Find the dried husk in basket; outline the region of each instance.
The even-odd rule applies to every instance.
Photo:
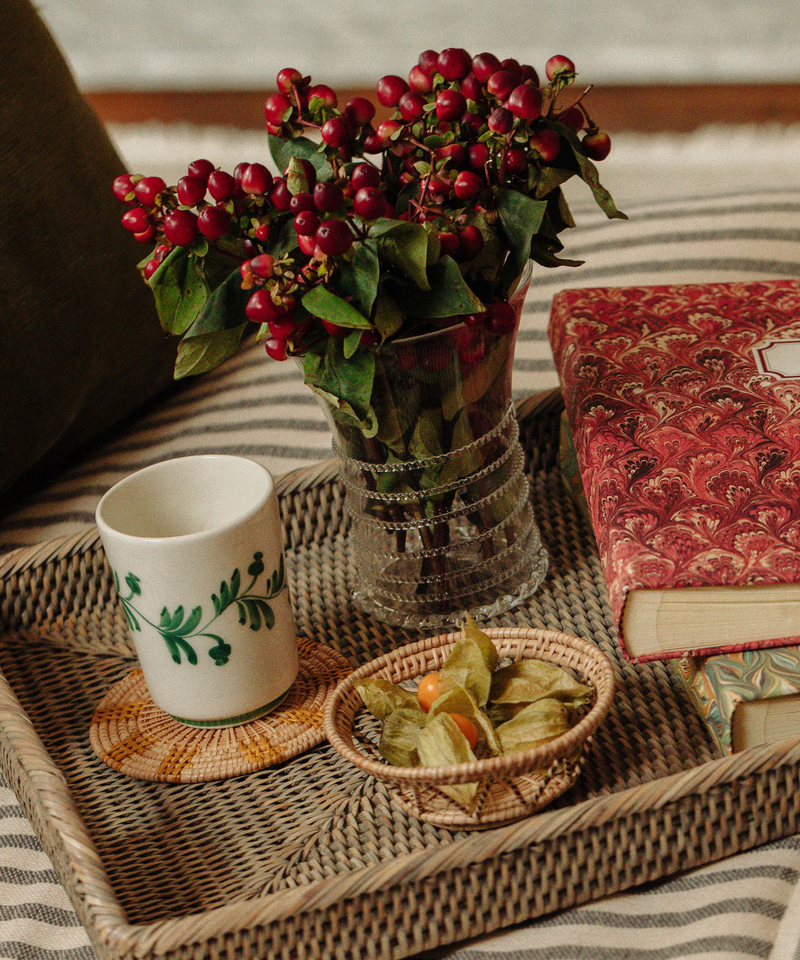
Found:
[[[394,767],[380,758],[374,746],[358,731],[357,716],[364,706],[356,686],[365,677],[382,677],[396,684],[440,669],[461,634],[456,632],[435,636],[397,649],[362,666],[338,685],[326,704],[323,729],[328,740],[342,756],[367,773],[385,782],[394,800],[411,815],[435,825],[456,829],[484,828],[518,820],[540,810],[572,786],[579,775],[586,746],[610,708],[614,691],[614,677],[610,660],[591,642],[571,634],[531,627],[484,628],[502,660],[540,659],[571,670],[579,680],[596,688],[595,701],[585,715],[565,733],[538,746],[510,754],[481,759],[473,762],[441,767]],[[474,801],[468,809],[439,789],[441,785],[479,783]]]

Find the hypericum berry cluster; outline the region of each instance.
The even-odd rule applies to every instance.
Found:
[[[483,53],[473,57],[462,48],[424,51],[406,77],[387,75],[376,84],[377,101],[392,113],[376,124],[376,106],[364,97],[353,97],[341,106],[334,91],[289,67],[278,72],[276,93],[266,99],[264,109],[268,133],[289,143],[305,136],[320,144],[315,160],[295,156],[280,174],[274,174],[262,163],[240,163],[231,175],[203,159],[194,161],[176,185],[168,187],[161,178],[125,174],[114,180],[114,193],[129,206],[121,222],[140,242],[157,244],[141,270],[148,281],[175,247],[188,247],[196,257],[206,257],[212,249],[239,262],[242,288],[250,293],[245,314],[260,325],[269,355],[277,359],[303,354],[310,338],[347,335],[353,331],[311,315],[303,306],[303,297],[317,285],[336,286],[338,263],[355,262],[355,252],[386,219],[422,224],[438,240],[438,255],[457,261],[464,277],[485,285],[486,263],[471,272],[496,226],[498,190],[511,188],[529,196],[544,197],[560,180],[547,180],[547,171],[574,147],[594,161],[607,157],[611,140],[590,119],[580,96],[560,105],[557,98],[575,79],[575,65],[565,56],[554,56],[546,63],[544,85],[533,66]],[[488,310],[454,319],[498,336],[514,326],[513,312],[500,291],[479,290]],[[358,346],[379,348],[383,334],[378,328],[361,331]],[[392,272],[390,258],[380,268]]]

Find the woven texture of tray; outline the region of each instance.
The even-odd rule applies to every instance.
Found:
[[[94,710],[109,688],[135,666],[123,616],[96,532],[8,555],[0,561],[0,762],[101,956],[108,960],[278,958],[392,960],[567,907],[730,855],[799,830],[800,742],[795,740],[721,759],[684,696],[661,663],[630,666],[618,654],[593,537],[562,484],[557,462],[560,397],[551,393],[520,404],[521,435],[530,463],[535,508],[551,570],[533,599],[488,626],[534,626],[592,638],[614,662],[615,702],[593,741],[577,784],[541,813],[513,824],[477,833],[460,833],[419,822],[392,803],[385,785],[360,771],[324,744],[273,768],[228,780],[188,785],[129,779],[106,766],[92,751],[88,731]],[[349,598],[356,576],[335,464],[290,474],[278,483],[287,544],[287,571],[300,633],[342,653],[354,667],[422,635],[388,627],[354,610]]]

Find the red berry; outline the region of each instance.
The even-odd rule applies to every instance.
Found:
[[[476,77],[482,84],[486,83],[492,74],[501,69],[501,65],[499,59],[491,53],[484,52],[473,58],[471,65],[472,71]]]
[[[296,214],[293,221],[294,231],[301,236],[314,236],[320,222],[316,213],[311,210],[302,210]]]
[[[325,330],[332,336],[340,336],[348,332],[346,328],[326,319],[322,318],[321,322]]]
[[[539,159],[545,162],[552,162],[559,154],[561,147],[561,138],[557,132],[551,129],[546,128],[533,135],[530,139],[529,144],[532,151]]]
[[[349,122],[344,116],[338,116],[327,120],[323,125],[320,131],[320,135],[323,141],[328,145],[335,148],[342,147],[352,139],[353,132]]]
[[[438,118],[443,121],[455,121],[461,119],[466,109],[466,99],[459,90],[445,89],[439,92],[436,97],[436,113]]]
[[[163,230],[166,240],[177,246],[190,246],[198,236],[198,220],[195,214],[187,210],[175,210],[166,217],[163,224]]]
[[[480,253],[484,245],[484,239],[482,234],[478,228],[473,225],[466,225],[459,234],[460,254],[464,259],[472,259]]]
[[[396,121],[392,120],[388,120],[380,123],[376,129],[375,134],[380,144],[383,145],[387,144],[397,132],[403,129],[401,125]],[[369,151],[372,152],[380,152],[381,146],[377,151]]]
[[[359,341],[360,345],[368,347],[376,345],[380,340],[380,335],[376,329],[367,329],[362,332]]]
[[[251,271],[254,275],[264,279],[270,278],[273,274],[274,261],[272,256],[268,254],[260,254],[251,259],[249,263]]]
[[[148,229],[150,225],[149,215],[145,209],[141,207],[137,207],[127,211],[122,215],[121,222],[124,228],[134,233],[139,233]]]
[[[398,103],[398,108],[403,118],[407,122],[413,122],[421,118],[424,113],[424,108],[427,102],[424,96],[418,92],[410,91],[403,94]]]
[[[334,219],[322,222],[318,228],[315,235],[316,243],[324,255],[337,256],[346,253],[350,248],[354,239],[353,233],[344,221]]]
[[[134,202],[135,197],[126,198],[134,192],[134,185],[131,175],[126,173],[115,178],[112,185],[112,189],[115,196],[121,201],[130,204]]]
[[[278,127],[287,120],[291,114],[293,108],[291,100],[283,93],[270,95],[266,100],[264,107],[265,120],[270,123]]]
[[[426,77],[433,77],[438,71],[438,59],[439,55],[437,51],[429,49],[421,53],[418,59],[418,66]]]
[[[485,184],[481,177],[472,171],[464,170],[459,173],[453,185],[456,196],[460,199],[469,201],[476,199],[484,188]]]
[[[145,206],[154,206],[160,193],[166,189],[166,183],[162,178],[155,176],[145,177],[137,182],[134,187],[134,192],[136,199]]]
[[[294,86],[300,83],[304,76],[297,70],[293,68],[283,68],[278,72],[276,82],[279,91],[283,94],[290,95]]]
[[[522,69],[519,61],[513,58],[509,58],[501,61],[501,68],[510,73],[514,77],[515,85],[519,84],[522,80]]]
[[[507,102],[507,108],[513,113],[524,120],[529,121],[539,118],[542,112],[542,96],[538,87],[527,83],[516,86],[509,96]]]
[[[241,183],[241,188],[246,194],[255,195],[263,195],[267,193],[272,185],[273,179],[271,172],[262,163],[253,163],[247,165],[242,172]]]
[[[524,152],[520,149],[512,148],[507,151],[505,159],[506,171],[513,176],[524,176],[527,172],[527,159]]]
[[[145,279],[148,280],[152,276],[155,271],[160,265],[159,259],[153,258],[145,265],[143,273]]]
[[[330,213],[335,212],[342,207],[344,200],[344,196],[342,188],[336,184],[330,181],[320,181],[314,186],[312,195],[315,208],[321,212]]]
[[[490,157],[490,152],[488,147],[483,143],[476,143],[469,146],[467,150],[467,154],[469,166],[474,170],[482,170]]]
[[[222,202],[235,196],[237,191],[237,186],[235,178],[230,174],[221,170],[215,170],[209,175],[208,182],[208,191],[216,202]]]
[[[483,93],[482,85],[473,72],[469,72],[463,79],[460,86],[461,91],[467,100],[478,102],[482,99]]]
[[[314,236],[306,236],[298,233],[297,238],[297,242],[300,249],[306,256],[313,257],[316,249],[316,241]],[[322,259],[320,257],[315,259]]]
[[[438,159],[446,159],[450,161],[449,166],[456,169],[462,168],[467,163],[467,152],[464,146],[459,143],[452,143],[440,148],[436,151]]]
[[[344,113],[351,122],[357,127],[363,127],[371,123],[375,115],[375,107],[368,99],[358,96],[353,96],[347,103],[345,107]]]
[[[268,291],[263,288],[259,288],[251,295],[245,308],[245,313],[249,320],[258,323],[265,323],[276,317],[282,312],[274,303]]]
[[[484,324],[487,315],[485,311],[484,312],[476,313],[462,315],[461,319],[464,324],[469,327],[479,326]]]
[[[148,244],[153,241],[156,235],[156,231],[155,226],[151,225],[145,230],[134,234],[134,238],[140,243],[144,244]]]
[[[448,82],[462,79],[469,71],[471,67],[471,58],[468,52],[461,48],[447,48],[440,53],[438,57],[437,64],[438,71]]]
[[[419,65],[414,65],[409,73],[408,80],[410,89],[415,92],[425,94],[430,93],[433,88],[433,78],[425,74]]]
[[[490,306],[484,322],[487,330],[492,333],[498,336],[504,335],[513,331],[516,326],[517,320],[516,310],[506,301],[498,301]]]
[[[408,83],[401,77],[394,75],[388,75],[381,78],[378,82],[376,89],[377,98],[382,105],[388,107],[393,107],[397,105],[400,99],[409,89]]]
[[[198,177],[187,175],[178,180],[176,188],[177,199],[181,205],[190,207],[194,206],[204,198],[206,193],[206,181]]]
[[[353,206],[353,212],[358,216],[365,220],[374,220],[385,215],[386,212],[387,202],[383,194],[378,188],[369,186],[360,188],[354,197]]]
[[[586,123],[586,118],[580,107],[573,105],[562,112],[554,115],[553,119],[563,124],[576,132],[578,132],[583,129]]]
[[[284,340],[290,337],[295,330],[297,326],[296,320],[293,314],[286,312],[281,312],[276,316],[267,321],[270,332],[274,338]]]
[[[446,255],[452,257],[456,256],[460,249],[460,243],[457,235],[449,231],[439,232],[438,237],[440,245],[440,252],[442,256]]]
[[[570,80],[574,78],[575,74],[575,67],[573,61],[567,57],[562,55],[557,55],[550,58],[545,65],[545,70],[548,80],[552,81],[557,78],[561,79]]]
[[[528,64],[521,64],[521,77],[523,82],[529,81],[534,85],[538,87],[539,85],[539,77],[537,72],[533,66]]]
[[[229,231],[231,226],[231,218],[227,211],[220,207],[210,205],[203,208],[198,215],[198,226],[200,231],[207,239],[212,240],[218,239]]]
[[[514,117],[512,113],[504,107],[497,107],[491,113],[487,121],[490,130],[499,134],[508,134],[513,128]]]
[[[320,104],[313,105],[318,108],[320,106],[331,108],[335,108],[338,102],[337,97],[332,88],[324,84],[319,84],[309,88],[307,92],[309,106],[313,100],[319,100]]]
[[[301,192],[293,195],[290,200],[289,209],[293,214],[297,214],[303,211],[312,211],[316,208],[312,194],[308,192]]]
[[[206,159],[198,159],[189,164],[187,172],[188,175],[200,179],[205,183],[211,173],[215,168],[213,164]]]
[[[254,231],[256,239],[263,242],[269,240],[271,233],[271,228],[269,223],[265,222],[259,224]]]
[[[284,212],[289,211],[292,195],[284,178],[276,178],[273,183],[268,195],[269,201],[276,210],[280,212]]]
[[[279,361],[283,361],[287,359],[287,341],[284,339],[273,338],[265,340],[265,351],[270,358]]]
[[[492,74],[486,84],[488,92],[502,101],[506,100],[516,85],[515,79],[512,73],[506,70],[501,69]]]
[[[608,155],[611,149],[611,141],[610,136],[606,133],[598,130],[597,132],[585,135],[581,142],[583,150],[587,157],[598,162],[604,160]]]
[[[376,167],[369,163],[361,163],[355,166],[351,174],[351,182],[354,190],[357,191],[364,187],[379,187],[381,180],[381,173]]]

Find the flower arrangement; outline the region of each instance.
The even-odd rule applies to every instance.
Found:
[[[156,246],[139,268],[153,291],[162,329],[179,337],[175,378],[209,371],[237,351],[246,332],[254,330],[272,359],[299,358],[307,385],[318,395],[337,433],[337,447],[354,471],[344,482],[361,491],[363,510],[386,527],[404,559],[420,545],[431,588],[447,601],[445,552],[452,540],[472,536],[457,518],[502,523],[509,543],[529,544],[517,557],[517,572],[535,556],[520,456],[509,457],[516,440],[509,420],[511,359],[531,261],[549,267],[578,262],[561,258],[560,232],[574,224],[561,186],[574,175],[584,180],[607,217],[624,217],[600,183],[595,163],[609,155],[610,139],[590,118],[583,93],[570,95],[576,76],[574,63],[563,55],[547,60],[544,84],[531,65],[452,48],[423,52],[405,79],[392,74],[377,81],[376,95],[385,119],[369,99],[355,96],[342,106],[333,90],[288,67],[277,74],[277,92],[265,99],[265,117],[273,171],[261,162],[242,163],[230,174],[204,159],[193,161],[175,187],[158,177],[123,174],[114,181],[114,193],[128,206],[121,223],[143,243]],[[372,548],[378,574],[391,565],[386,554]],[[494,539],[476,534],[484,553],[497,553]],[[394,470],[410,463],[422,462],[419,470]],[[522,526],[510,528],[512,512]]]
[[[276,92],[264,103],[269,145],[278,176],[261,163],[241,163],[229,174],[203,159],[194,161],[178,184],[170,187],[159,177],[123,174],[114,181],[114,193],[130,207],[121,220],[140,242],[156,246],[139,268],[153,290],[163,330],[180,338],[175,378],[208,371],[236,351],[249,324],[254,321],[270,357],[302,356],[311,387],[326,379],[323,369],[344,363],[364,369],[387,341],[415,334],[458,314],[491,332],[502,332],[511,322],[507,299],[529,258],[548,267],[576,262],[560,259],[558,234],[573,223],[560,187],[575,174],[585,180],[608,217],[623,217],[599,182],[593,161],[607,157],[611,140],[589,117],[582,95],[562,102],[576,75],[572,60],[556,55],[547,62],[544,86],[533,67],[485,53],[471,57],[464,49],[426,50],[407,77],[385,76],[376,85],[377,100],[392,116],[374,125],[376,105],[360,96],[340,106],[334,91],[291,68],[279,71]]]

